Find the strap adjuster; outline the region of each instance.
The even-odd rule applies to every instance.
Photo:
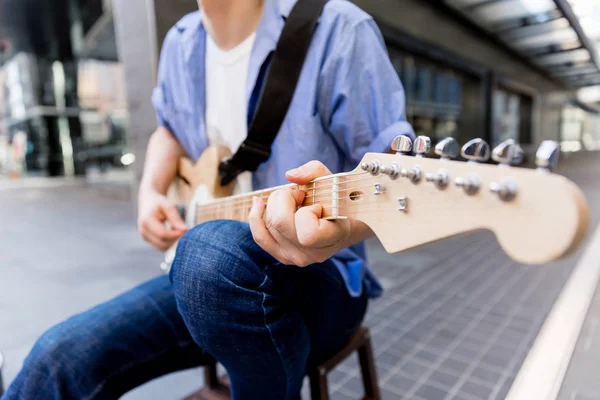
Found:
[[[223,159],[219,165],[219,175],[221,179],[221,185],[225,186],[232,182],[241,172],[248,171],[255,171],[258,167],[261,164],[270,158],[271,154],[271,149],[260,145],[251,141],[245,140],[234,155],[230,158]]]

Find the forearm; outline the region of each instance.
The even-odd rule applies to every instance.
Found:
[[[149,141],[144,167],[144,171],[140,185],[140,193],[151,191],[166,194],[171,183],[176,175],[178,162],[179,158],[185,156],[185,151],[180,144],[166,128],[159,127],[152,135]]]

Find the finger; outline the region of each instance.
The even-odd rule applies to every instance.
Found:
[[[294,200],[295,202],[296,207],[298,207],[302,205],[306,196],[306,192],[303,190],[298,189],[295,185],[294,187],[290,188],[288,191]]]
[[[176,240],[168,240],[162,239],[155,234],[146,230],[141,232],[144,239],[155,248],[161,251],[166,251]]]
[[[289,243],[297,245],[297,239],[294,215],[298,207],[298,200],[303,201],[303,196],[297,196],[300,191],[284,190],[277,190],[269,196],[267,203],[264,220],[267,228],[276,241],[281,245],[285,245]],[[297,197],[293,197],[295,192]]]
[[[286,177],[289,181],[297,184],[302,185],[306,184],[319,177],[331,175],[331,171],[323,164],[318,161],[314,160],[305,164],[300,167],[286,172]]]
[[[264,250],[280,261],[282,261],[282,255],[280,252],[278,244],[267,228],[263,217],[265,212],[266,206],[265,202],[260,197],[253,197],[253,203],[250,212],[248,216],[248,220],[253,237],[256,243]]]
[[[167,220],[170,224],[173,229],[183,231],[187,231],[187,227],[174,204],[167,201],[161,205],[162,211],[164,213]]]
[[[296,232],[298,241],[302,246],[312,248],[322,248],[335,246],[343,242],[347,234],[347,229],[345,229],[343,221],[331,221],[322,219],[323,206],[319,204],[303,207],[296,212],[295,217]]]
[[[183,235],[186,231],[169,229],[159,219],[154,217],[155,218],[149,218],[144,221],[143,225],[147,231],[151,232],[155,236],[159,237],[160,239],[167,240],[173,240],[177,239]]]

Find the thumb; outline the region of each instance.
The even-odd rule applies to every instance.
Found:
[[[167,200],[162,204],[162,208],[167,220],[171,225],[173,229],[183,230],[187,230],[187,227],[176,207],[176,206]]]
[[[286,177],[290,182],[295,183],[301,185],[307,184],[313,180],[320,177],[324,176],[331,175],[331,171],[322,163],[318,161],[314,160],[305,164],[300,167],[286,172]]]

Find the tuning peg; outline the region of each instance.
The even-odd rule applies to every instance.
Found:
[[[477,138],[471,140],[464,145],[461,150],[461,156],[466,159],[470,162],[485,162],[489,160],[490,156],[490,148],[487,142],[481,138]]]
[[[509,180],[498,183],[496,182],[492,182],[489,187],[490,192],[495,194],[503,201],[512,201],[516,197],[517,193],[517,187],[515,183]]]
[[[446,160],[455,158],[458,154],[458,143],[453,137],[448,137],[439,142],[435,147],[435,154],[439,155],[442,159]]]
[[[394,138],[391,145],[391,149],[397,153],[395,154],[407,154],[411,153],[412,149],[412,140],[408,137],[404,135],[399,135]]]
[[[426,181],[434,183],[439,189],[444,189],[448,186],[449,180],[449,175],[447,171],[443,169],[440,169],[437,173],[433,174],[434,173],[427,173],[425,176]]]
[[[429,137],[425,136],[418,136],[415,141],[413,145],[413,149],[416,154],[416,157],[423,157],[428,154],[431,148],[431,140]]]
[[[496,146],[492,152],[492,159],[497,162],[504,166],[515,165],[521,163],[523,160],[524,155],[521,146],[512,139],[509,139]]]
[[[536,153],[536,165],[540,171],[544,171],[548,172],[555,168],[559,158],[560,152],[558,143],[554,141],[547,140],[542,142]]]
[[[361,165],[361,169],[366,172],[368,172],[375,176],[379,174],[382,168],[381,164],[378,160],[374,160],[370,162],[363,162]]]

